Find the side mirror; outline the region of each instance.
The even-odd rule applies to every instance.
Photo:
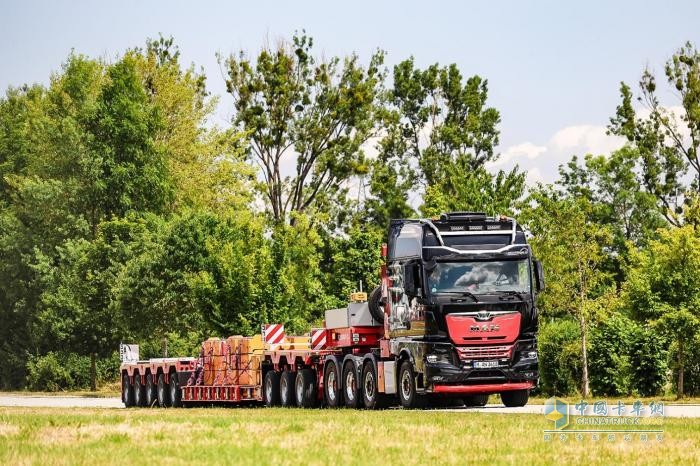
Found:
[[[535,280],[535,284],[537,292],[541,292],[541,291],[545,290],[545,284],[544,273],[543,269],[542,264],[539,260],[535,260],[534,263]]]

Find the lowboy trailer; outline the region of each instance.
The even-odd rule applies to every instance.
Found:
[[[523,406],[538,380],[536,292],[545,287],[541,265],[532,256],[523,232],[514,219],[467,212],[444,214],[438,219],[403,219],[390,222],[388,243],[381,248],[385,261],[381,273],[381,285],[370,293],[353,293],[347,308],[326,310],[324,326],[302,336],[286,336],[282,324],[264,325],[260,334],[250,337],[211,338],[203,343],[199,358],[164,358],[126,362],[121,365],[122,399],[125,405],[173,407],[203,403],[263,403],[268,406],[379,408],[397,402],[406,408],[420,407],[432,402],[457,397],[467,405],[482,406],[491,394],[499,394],[505,406]]]

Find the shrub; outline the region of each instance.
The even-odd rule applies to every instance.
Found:
[[[590,381],[592,390],[595,394],[607,396],[637,395],[648,396],[659,394],[664,384],[666,371],[666,354],[663,338],[649,328],[641,325],[622,314],[617,313],[593,328],[591,332],[589,358]]]
[[[91,361],[89,356],[84,356],[73,353],[57,352],[51,352],[40,356],[30,356],[27,366],[27,385],[29,389],[43,391],[76,390],[90,388],[91,376]],[[112,382],[118,379],[119,357],[117,351],[108,358],[101,358],[96,360],[96,375],[98,384]]]
[[[573,320],[566,318],[561,318],[546,322],[542,319],[539,333],[538,342],[540,377],[540,383],[539,390],[546,395],[569,395],[576,392],[581,378],[580,353],[580,332],[578,324]]]

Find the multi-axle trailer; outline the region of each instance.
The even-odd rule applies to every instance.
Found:
[[[506,217],[488,218],[484,214],[452,213],[435,220],[395,220],[390,224],[388,246],[383,246],[382,284],[368,296],[364,293],[352,294],[348,307],[326,311],[324,326],[300,337],[285,336],[283,325],[266,325],[257,336],[205,340],[198,358],[166,358],[122,363],[122,399],[126,406],[180,406],[189,404],[262,402],[269,406],[337,406],[376,408],[398,401],[404,408],[418,407],[434,399],[458,398],[468,405],[484,405],[490,394],[499,394],[506,406],[523,406],[538,378],[536,341],[537,319],[534,296],[544,285],[540,264],[532,258],[524,234],[514,220]]]

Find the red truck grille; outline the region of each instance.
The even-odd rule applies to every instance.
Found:
[[[505,358],[510,358],[514,345],[505,345],[501,346],[476,346],[456,347],[461,360],[468,360],[482,358],[496,359]]]

